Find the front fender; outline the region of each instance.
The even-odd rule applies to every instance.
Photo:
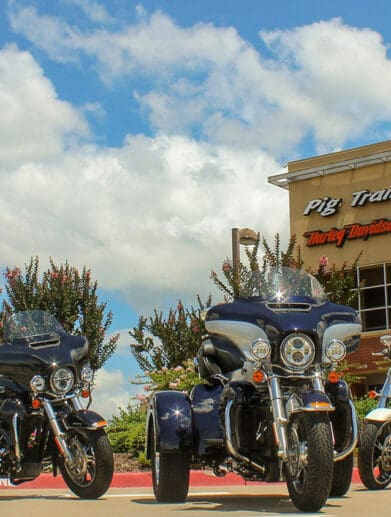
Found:
[[[380,422],[387,422],[391,421],[391,409],[387,408],[375,408],[375,409],[371,411],[365,416],[365,420],[367,421]]]
[[[191,403],[187,395],[181,392],[172,390],[158,392],[151,398],[148,411],[147,422],[147,458],[151,458],[151,448],[150,433],[153,432],[155,436],[156,448],[158,452],[173,452],[184,451],[192,453],[194,448],[193,441],[193,431]]]
[[[88,410],[77,410],[79,411],[74,411],[69,414],[65,416],[63,421],[66,429],[82,429],[95,430],[99,428],[105,427],[108,425],[106,420],[105,420],[98,414],[92,411]]]

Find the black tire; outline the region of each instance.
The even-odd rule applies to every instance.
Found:
[[[81,430],[77,431],[73,430],[68,433],[66,438],[68,446],[74,455],[79,461],[71,466],[67,465],[63,458],[60,459],[60,470],[65,481],[70,490],[79,497],[85,499],[96,499],[103,495],[108,489],[112,481],[114,466],[112,449],[107,436],[104,430],[100,429],[95,431]]]
[[[361,444],[358,454],[358,466],[361,479],[366,488],[373,490],[380,490],[385,488],[391,483],[391,422],[384,423],[373,423],[365,422],[362,432],[361,439]]]
[[[190,462],[190,458],[185,452],[158,452],[155,435],[152,424],[150,430],[151,458],[152,470],[153,490],[157,501],[162,503],[175,502],[184,502],[187,497],[189,486]]]
[[[333,474],[333,442],[329,418],[326,413],[297,413],[288,426],[288,439],[289,459],[285,465],[285,469],[288,491],[293,502],[298,509],[304,512],[316,512],[324,505],[330,493]]]
[[[330,497],[341,497],[345,495],[348,491],[350,487],[352,478],[353,468],[353,453],[352,453],[342,460],[334,463],[333,477],[331,489],[330,493]]]

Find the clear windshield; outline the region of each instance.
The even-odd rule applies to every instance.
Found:
[[[304,270],[293,268],[279,267],[281,268],[271,268],[265,272],[259,271],[252,274],[245,286],[241,290],[241,298],[247,298],[256,296],[269,301],[283,302],[293,298],[302,297],[307,297],[311,298],[317,303],[324,301],[326,297],[322,287],[316,278]]]
[[[4,341],[13,341],[11,340],[26,338],[48,334],[59,333],[64,333],[65,332],[63,328],[53,315],[45,311],[38,310],[19,312],[11,315],[7,320],[4,326],[4,333],[3,335]]]

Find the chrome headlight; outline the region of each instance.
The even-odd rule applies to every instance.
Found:
[[[88,365],[84,365],[81,370],[80,375],[80,377],[83,383],[89,384],[93,381],[94,375],[94,370]]]
[[[337,362],[343,360],[346,355],[346,347],[344,343],[342,341],[334,339],[329,343],[327,344],[325,349],[325,353],[328,359],[333,362]]]
[[[283,362],[289,369],[300,370],[307,368],[313,362],[315,355],[315,346],[312,340],[306,334],[295,333],[287,336],[282,342],[280,348],[281,358]]]
[[[71,390],[74,384],[74,374],[70,368],[57,368],[52,374],[50,378],[50,384],[54,392],[61,394],[65,393]]]
[[[45,389],[45,378],[40,375],[34,375],[30,381],[30,386],[31,390],[37,393],[38,392],[43,392]]]
[[[271,351],[271,347],[269,343],[265,340],[260,338],[254,341],[250,347],[250,353],[252,357],[256,360],[264,360],[270,357]]]

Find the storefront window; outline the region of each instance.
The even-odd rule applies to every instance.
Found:
[[[376,331],[390,328],[391,322],[391,263],[384,263],[368,267],[359,267],[357,271],[357,283],[361,286],[359,290],[359,310],[361,315],[363,326],[363,331]]]

